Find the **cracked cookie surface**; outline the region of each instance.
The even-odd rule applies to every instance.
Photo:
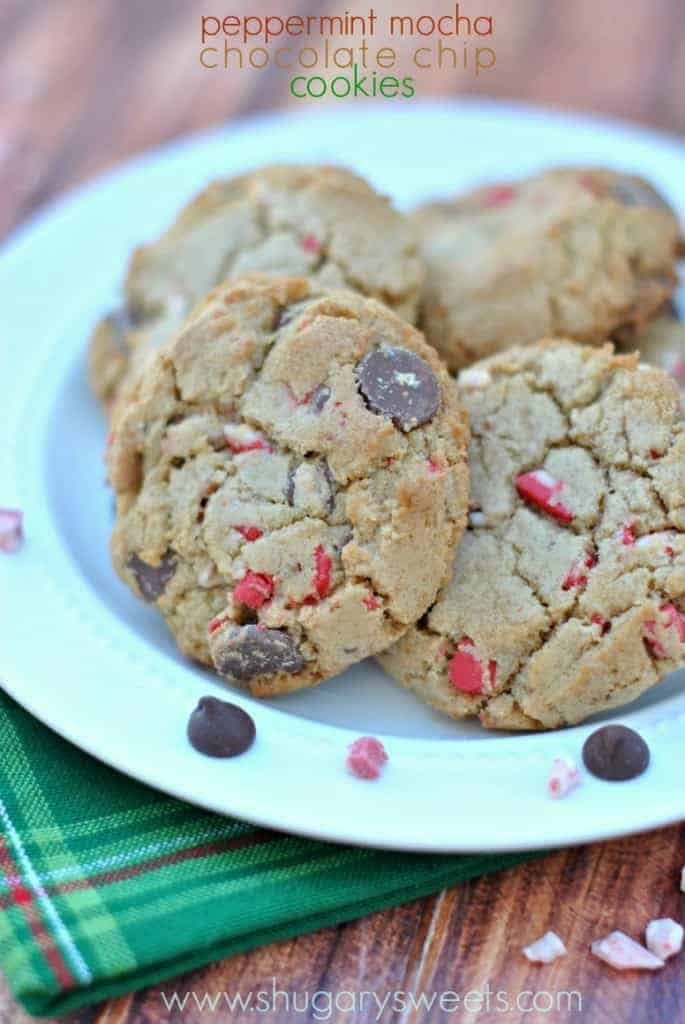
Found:
[[[422,272],[413,226],[364,180],[343,168],[320,166],[270,166],[236,178],[212,183],[184,208],[173,225],[157,241],[137,248],[131,259],[126,280],[124,309],[104,318],[94,329],[89,351],[89,376],[93,390],[103,401],[110,401],[121,387],[131,386],[129,370],[145,364],[151,353],[180,325],[197,302],[212,288],[230,276],[254,271],[278,274],[307,275],[325,287],[348,288],[382,301],[408,322],[416,321]]]
[[[451,579],[423,619],[379,659],[385,669],[429,703],[455,718],[479,716],[485,727],[527,729],[559,727],[632,700],[685,662],[685,434],[679,418],[678,387],[662,370],[639,364],[636,355],[616,356],[611,345],[593,349],[565,341],[552,340],[507,351],[464,370],[459,379],[460,394],[470,417],[472,437],[469,453],[472,485],[469,524],[458,550]]]
[[[517,183],[484,188],[450,201],[430,203],[414,212],[426,271],[422,302],[422,325],[428,341],[439,350],[453,371],[512,345],[532,343],[544,337],[565,336],[584,343],[599,344],[622,327],[640,328],[672,294],[676,281],[674,267],[680,241],[678,218],[657,192],[644,180],[602,169],[558,169]]]
[[[252,278],[222,284],[199,305],[180,331],[161,347],[126,402],[117,403],[108,455],[109,476],[117,496],[117,515],[112,541],[113,564],[121,577],[141,598],[157,604],[183,652],[264,697],[315,684],[396,640],[427,609],[446,577],[465,520],[468,501],[467,430],[455,383],[421,334],[378,302],[296,278]]]

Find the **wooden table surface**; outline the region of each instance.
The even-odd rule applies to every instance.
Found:
[[[208,1015],[187,1005],[185,1011],[167,1012],[160,992],[247,992],[269,987],[274,976],[281,987],[302,993],[360,991],[423,993],[433,1007],[384,1012],[382,1021],[538,1021],[651,1022],[685,1022],[685,962],[674,961],[655,975],[618,975],[588,955],[589,941],[615,927],[639,937],[650,917],[685,917],[685,897],[678,892],[679,870],[685,862],[685,831],[673,828],[638,837],[571,850],[342,926],[266,947],[78,1014],[77,1021],[137,1024],[167,1020],[197,1021]],[[142,149],[249,112],[291,105],[285,71],[214,73],[198,67],[200,14],[364,12],[369,4],[305,2],[206,4],[190,0],[0,0],[0,238],[43,202]],[[461,4],[462,13],[495,16],[496,69],[479,77],[459,72],[421,72],[419,96],[480,92],[634,118],[674,131],[685,132],[685,41],[682,0],[653,0],[629,4],[622,0],[473,0]],[[521,946],[551,928],[561,933],[570,954],[550,967],[530,967],[520,953]],[[481,989],[487,984],[492,994],[489,1008],[476,1005],[448,1017],[435,1000],[442,992]],[[27,1019],[0,982],[0,1022]],[[346,1013],[344,998],[331,1021],[375,1020],[376,1008]],[[318,1019],[281,1006],[267,1019],[282,1021]],[[425,0],[412,13],[449,12],[453,5]],[[220,1021],[255,1020],[255,1014],[220,1011],[210,1016]],[[513,1008],[504,1013],[496,992],[505,992]],[[384,0],[374,5],[380,16],[394,8]],[[542,993],[533,1012],[526,991]]]

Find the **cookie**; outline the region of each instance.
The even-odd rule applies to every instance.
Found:
[[[117,572],[140,598],[158,606],[183,652],[259,696],[269,696],[317,683],[395,641],[429,607],[447,574],[468,509],[467,430],[454,381],[419,332],[377,301],[296,278],[252,278],[222,284],[202,302],[178,333],[160,347],[126,403],[117,403],[108,455],[109,475],[118,500],[111,555]]]
[[[646,325],[639,335],[629,332],[622,336],[619,343],[622,351],[639,351],[640,356],[646,363],[663,368],[675,379],[682,393],[685,388],[685,327],[674,304],[670,303],[663,311]]]
[[[325,166],[272,166],[232,179],[213,182],[184,208],[171,228],[153,243],[138,248],[132,256],[125,285],[124,309],[102,319],[93,332],[89,357],[90,384],[97,395],[106,402],[113,398],[126,376],[130,360],[144,364],[148,354],[177,329],[196,303],[213,287],[231,275],[241,275],[251,271],[309,276],[325,287],[348,288],[381,300],[408,322],[416,321],[422,273],[413,226],[364,180],[345,169]]]
[[[383,667],[427,702],[455,718],[478,716],[487,728],[548,729],[579,722],[590,715],[631,701],[685,662],[685,432],[678,415],[678,387],[662,370],[639,364],[637,355],[616,356],[611,345],[595,348],[556,339],[507,351],[462,371],[459,390],[470,417],[472,434],[469,457],[473,485],[468,527],[457,552],[452,577],[426,615],[380,660]]]
[[[515,184],[482,189],[451,201],[428,204],[415,212],[414,219],[421,236],[421,251],[427,269],[422,301],[422,325],[428,341],[440,351],[451,369],[456,370],[512,345],[533,343],[543,337],[566,336],[585,343],[600,344],[620,328],[641,326],[671,295],[676,281],[674,266],[680,240],[679,222],[672,210],[650,185],[640,179],[605,170],[553,170]]]

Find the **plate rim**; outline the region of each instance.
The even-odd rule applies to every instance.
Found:
[[[381,848],[421,852],[499,852],[577,844],[659,827],[682,819],[683,811],[658,813],[620,831],[608,822],[603,829],[595,826],[586,833],[517,841],[488,842],[487,846],[461,837],[456,844],[434,843],[428,838],[415,837],[411,841],[391,839],[384,843],[382,836],[369,837],[348,828],[317,827],[295,822],[287,814],[280,820],[272,813],[246,813],[242,807],[239,816],[260,826],[274,828],[328,841]],[[38,211],[12,234],[0,249],[0,278],[5,264],[19,250],[40,243],[40,232],[72,207],[88,203],[102,190],[121,187],[127,176],[139,174],[147,165],[183,155],[198,145],[226,139],[226,129],[195,134],[146,152],[80,188],[75,189]],[[474,116],[485,113],[496,118],[525,115],[542,121],[583,122],[595,129],[613,126],[612,130],[639,136],[642,141],[656,139],[683,150],[683,144],[673,137],[638,126],[597,116],[551,111],[525,104],[470,99],[465,103],[424,101],[402,111],[402,117],[429,116],[432,111],[441,116],[467,112]],[[35,717],[70,742],[124,774],[168,794],[222,814],[237,813],[206,798],[202,800],[184,784],[164,785],[154,772],[131,771],[129,764],[114,755],[105,754],[81,735],[75,735],[68,721],[57,722],[40,704],[22,692],[21,682],[3,678],[2,687]],[[310,125],[312,116],[298,112],[275,112],[244,119],[231,125],[231,131],[250,132],[272,125],[307,119]],[[414,755],[420,754],[423,746],[447,742],[408,737],[391,737],[392,745],[403,750],[415,746]],[[335,725],[311,722],[306,727],[339,733],[341,751],[344,738],[357,736],[355,731]],[[363,115],[372,121],[381,112],[386,119],[389,112],[379,104],[368,104]],[[559,732],[526,737],[535,741],[535,747],[552,746],[552,740]],[[467,742],[471,755],[484,743],[489,747],[488,755],[493,755],[492,740],[478,738]],[[560,734],[567,737],[572,733],[577,736],[594,728],[580,726]],[[317,111],[315,116],[329,121],[335,118],[330,112]],[[282,712],[264,707],[265,711],[282,719]],[[510,741],[522,745],[523,736]],[[73,304],[64,325],[71,321]],[[510,738],[504,737],[495,741],[500,745]],[[341,111],[350,120],[350,111]],[[569,746],[567,740],[556,745]],[[254,703],[248,705],[254,715]]]

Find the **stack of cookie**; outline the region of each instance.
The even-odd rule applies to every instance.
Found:
[[[134,252],[126,281],[124,310],[97,325],[90,347],[91,382],[111,415],[108,468],[118,505],[111,549],[116,571],[139,597],[158,606],[183,652],[258,696],[272,696],[321,682],[370,655],[425,700],[455,718],[478,716],[485,726],[506,729],[555,728],[631,700],[685,662],[685,433],[681,425],[676,375],[685,364],[684,334],[672,307],[680,234],[677,218],[656,191],[643,180],[601,170],[556,170],[517,185],[489,188],[403,216],[361,179],[340,168],[275,166],[208,187],[158,241]]]

